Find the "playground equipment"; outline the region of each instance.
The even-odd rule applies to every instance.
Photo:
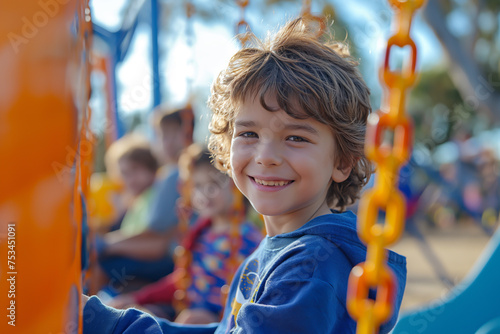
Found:
[[[84,194],[88,191],[89,160],[93,154],[92,138],[88,132],[90,84],[89,77],[89,55],[92,32],[88,0],[46,1],[28,0],[21,2],[3,1],[0,13],[0,66],[3,78],[0,96],[0,221],[0,282],[2,317],[0,333],[80,333],[82,327],[80,318],[82,226],[85,218]]]
[[[418,310],[401,314],[400,318],[392,333],[397,334],[406,334],[421,333],[425,334],[444,333],[456,333],[489,334],[500,333],[500,290],[497,285],[500,280],[500,228],[494,235],[473,268],[465,279],[448,293],[448,295]]]
[[[115,122],[113,131],[115,131],[115,139],[119,138],[125,134],[125,127],[120,116],[120,109],[118,103],[116,84],[116,70],[118,65],[123,62],[129,50],[132,39],[139,22],[144,22],[149,24],[151,31],[151,60],[152,68],[153,108],[161,104],[161,82],[159,72],[158,22],[159,20],[159,7],[158,0],[140,0],[130,7],[120,29],[115,32],[110,31],[100,25],[93,23],[94,36],[104,41],[109,47],[109,54],[105,57],[107,80],[109,81],[108,100],[111,108],[108,112],[112,113],[111,119]]]

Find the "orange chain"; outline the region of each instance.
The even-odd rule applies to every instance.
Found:
[[[393,271],[387,266],[387,247],[399,239],[404,228],[406,205],[403,195],[397,188],[398,175],[401,167],[409,158],[413,142],[413,124],[405,112],[406,94],[415,81],[417,75],[415,71],[417,58],[417,47],[409,35],[413,16],[416,10],[423,5],[424,0],[388,0],[395,11],[394,21],[396,28],[396,33],[388,39],[384,63],[380,70],[381,83],[387,88],[384,103],[388,111],[379,110],[369,116],[368,120],[365,147],[365,156],[376,164],[378,174],[373,188],[366,191],[361,197],[358,214],[358,235],[367,246],[366,260],[353,268],[349,277],[347,299],[347,308],[353,319],[358,322],[357,334],[368,334],[377,333],[381,324],[388,320],[393,312],[396,281]],[[402,70],[390,71],[389,64],[392,46],[404,47],[408,45],[411,49],[410,63]],[[384,141],[384,133],[391,131],[394,139],[393,145]],[[379,211],[386,213],[384,225],[377,222]],[[376,300],[369,299],[368,294],[370,288],[377,290]]]
[[[249,34],[245,34],[251,31],[250,27],[248,23],[245,19],[245,12],[246,8],[249,4],[250,0],[236,0],[237,4],[240,8],[240,21],[237,23],[235,32],[239,40],[241,45],[243,46],[247,43],[250,38]],[[244,27],[244,31],[240,31],[243,29]]]
[[[312,14],[311,9],[311,0],[304,0],[302,5],[301,16],[302,17],[311,21],[314,21],[318,26],[318,32],[316,36],[318,37],[318,38],[322,36],[326,30],[326,24],[325,19],[321,16]]]
[[[175,310],[178,314],[189,306],[186,296],[186,292],[191,282],[191,278],[188,271],[192,261],[192,255],[190,251],[179,244],[174,251],[174,262],[175,266],[174,273],[176,273],[175,283],[176,287],[176,291],[174,292],[173,305]],[[189,227],[189,220],[191,216],[191,205],[190,194],[192,187],[192,183],[190,178],[182,181],[179,186],[179,191],[181,196],[177,201],[177,210],[179,221],[178,230],[181,240],[187,236]]]

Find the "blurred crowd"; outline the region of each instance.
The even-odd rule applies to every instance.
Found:
[[[480,140],[476,138],[458,136],[453,140],[440,145],[433,152],[429,159],[413,156],[409,164],[402,169],[400,188],[407,198],[409,205],[408,218],[418,218],[433,226],[440,228],[451,228],[463,222],[475,223],[490,235],[499,223],[500,205],[500,178],[499,149],[492,134],[490,141]]]

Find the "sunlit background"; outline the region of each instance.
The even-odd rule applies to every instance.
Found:
[[[483,136],[484,131],[493,130],[491,102],[484,101],[479,90],[498,92],[498,60],[500,46],[499,13],[493,2],[486,2],[479,8],[472,2],[464,0],[446,1],[440,21],[429,24],[420,10],[411,31],[419,51],[417,67],[422,73],[421,85],[413,93],[408,110],[417,119],[416,134],[417,158],[429,158],[435,148],[453,138],[454,129],[465,127],[466,136]],[[182,106],[192,99],[199,122],[195,134],[197,141],[203,142],[207,135],[208,112],[205,105],[212,81],[240,46],[235,36],[236,24],[241,17],[236,1],[227,0],[205,1],[192,1],[194,8],[192,17],[187,19],[184,1],[163,1],[159,2],[159,81],[162,103],[171,106]],[[380,107],[381,91],[378,76],[378,69],[384,56],[386,40],[390,32],[393,12],[386,1],[353,1],[321,0],[312,2],[312,12],[325,15],[332,21],[331,32],[337,39],[348,42],[354,56],[360,61],[360,69],[372,92],[372,105],[376,108]],[[150,21],[146,18],[139,21],[125,59],[117,67],[117,114],[127,130],[134,130],[152,136],[148,120],[153,104]],[[252,0],[247,8],[245,17],[254,33],[261,38],[288,19],[298,16],[301,10],[302,1]],[[91,1],[93,22],[110,31],[117,31],[126,25],[126,17],[133,17],[143,1],[110,0],[106,1]],[[459,87],[465,77],[456,68],[462,64],[450,62],[449,54],[465,51],[472,57],[479,72],[468,72],[468,76],[481,75],[470,83],[473,87]],[[91,104],[96,114],[94,121],[97,133],[102,120],[103,98],[95,88]],[[395,48],[391,59],[405,58],[409,50]],[[455,48],[448,46],[450,38],[446,34],[463,43]],[[444,30],[445,43],[436,37],[436,29]],[[99,76],[93,75],[94,89],[99,83]],[[486,134],[498,138],[498,134],[494,131]],[[480,87],[483,81],[488,86]]]
[[[202,120],[206,120],[207,111],[204,104],[209,93],[210,84],[229,59],[240,47],[235,35],[235,27],[240,15],[239,9],[234,1],[221,0],[217,1],[193,1],[195,12],[188,22],[183,1],[160,1],[160,30],[159,34],[160,62],[160,80],[162,103],[174,106],[184,105],[192,93],[196,102],[197,112]],[[378,83],[378,68],[385,49],[385,42],[390,30],[392,12],[385,1],[313,1],[312,11],[318,13],[326,12],[333,20],[332,32],[336,38],[347,41],[360,61],[364,76],[372,91],[374,106],[379,104],[381,90]],[[153,106],[152,91],[151,34],[148,22],[140,22],[135,33],[126,58],[117,68],[117,96],[119,115],[129,127],[143,124]],[[253,32],[261,37],[289,19],[299,15],[302,5],[300,1],[272,1],[256,0],[250,2],[246,12],[246,18]],[[94,23],[115,32],[121,28],[125,16],[134,10],[133,2],[124,0],[110,0],[108,1],[91,1],[92,15]],[[413,32],[414,38],[419,48],[419,67],[437,67],[443,59],[443,53],[439,43],[429,27],[423,21],[421,16],[417,16]],[[196,133],[198,140],[202,140],[207,134],[206,127],[198,126]],[[460,11],[450,19],[450,25],[460,27]],[[92,102],[94,107],[103,102],[96,98]],[[188,36],[187,25],[192,25],[192,34]],[[94,124],[103,124],[97,118]],[[190,78],[192,78],[192,86],[188,87]],[[148,131],[144,128],[138,131]]]

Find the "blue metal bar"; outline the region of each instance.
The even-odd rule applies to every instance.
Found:
[[[153,89],[153,108],[161,104],[161,85],[159,73],[159,59],[158,36],[158,20],[159,22],[158,0],[151,0],[151,35],[152,41],[152,68],[153,76],[152,74],[153,82],[152,81]]]
[[[116,44],[116,33],[110,32],[110,31],[94,22],[93,23],[93,33],[96,37],[97,36],[105,41],[110,44],[110,47],[114,47]]]
[[[119,57],[118,53],[119,53],[118,41],[120,32],[111,32],[95,23],[93,23],[93,27],[94,35],[100,38],[104,41],[109,45],[111,51],[111,55],[110,59],[111,63],[111,67],[108,74],[109,80],[111,80],[112,92],[112,96],[107,97],[112,99],[112,103],[114,108],[114,118],[116,130],[116,137],[117,139],[123,136],[126,132],[125,126],[120,116],[117,99],[117,91],[116,70],[118,62]]]
[[[122,137],[126,132],[125,126],[122,119],[121,119],[118,105],[117,96],[117,89],[118,91],[117,84],[116,75],[117,67],[118,63],[116,58],[116,54],[114,54],[111,59],[111,65],[112,65],[110,73],[110,80],[112,80],[113,94],[112,99],[113,97],[113,103],[115,111],[116,133],[116,138],[118,139]]]
[[[117,92],[116,71],[118,64],[123,61],[130,47],[131,42],[139,21],[140,20],[148,22],[151,28],[152,60],[152,75],[153,97],[153,108],[161,104],[161,88],[159,70],[159,48],[158,44],[159,26],[159,7],[158,0],[149,0],[141,4],[133,19],[129,20],[116,32],[111,32],[95,23],[93,25],[94,34],[105,41],[109,46],[112,51],[110,80],[112,80],[113,92],[111,97],[115,111],[115,115],[117,138],[119,138],[125,134],[126,130],[123,122],[120,116],[117,100]]]

